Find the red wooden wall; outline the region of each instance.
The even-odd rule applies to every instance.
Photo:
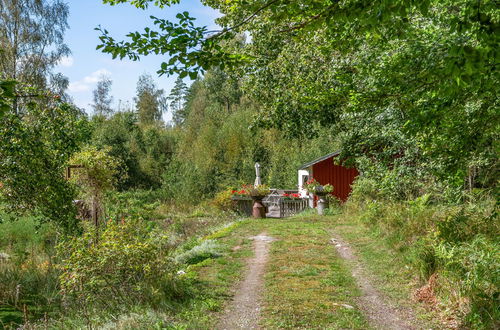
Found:
[[[332,194],[344,202],[346,201],[351,191],[351,186],[359,173],[356,168],[349,168],[339,165],[334,164],[332,157],[313,165],[313,176],[320,184],[324,185],[328,183],[334,185],[334,190]]]

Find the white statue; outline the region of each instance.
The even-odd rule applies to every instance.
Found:
[[[260,165],[259,163],[255,163],[256,178],[255,181],[254,185],[255,187],[262,184],[261,182],[260,173]]]

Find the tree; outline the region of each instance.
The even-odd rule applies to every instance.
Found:
[[[139,122],[142,124],[151,124],[162,119],[163,112],[166,111],[167,106],[166,99],[164,95],[164,90],[158,89],[150,74],[144,74],[139,77],[137,85],[137,95],[135,98],[136,106],[136,110],[138,114]]]
[[[207,0],[206,4],[220,11],[224,16],[217,20],[223,29],[213,33],[194,26],[194,20],[186,13],[178,15],[179,23],[155,20],[156,30],[148,28],[145,33],[131,33],[129,42],[117,43],[104,33],[101,40],[103,50],[117,56],[127,56],[133,59],[155,52],[170,53],[171,60],[161,64],[159,73],[184,72],[184,76],[194,71],[220,67],[223,71],[243,58],[247,75],[243,81],[246,89],[262,105],[259,122],[264,128],[276,127],[292,136],[317,134],[323,127],[330,128],[343,142],[344,156],[353,159],[368,158],[367,164],[383,164],[388,172],[426,172],[425,176],[435,176],[455,186],[491,187],[498,172],[498,105],[500,53],[497,46],[500,42],[500,10],[495,1],[458,0],[388,1],[357,0],[348,2],[316,0],[278,0],[235,2]],[[225,42],[235,34],[246,32],[252,36],[251,42],[241,49],[225,48]],[[142,8],[153,1],[107,0],[108,3],[129,2]],[[166,0],[155,3],[165,5],[179,2]],[[172,37],[174,43],[162,49]]]
[[[95,115],[107,116],[111,115],[113,111],[111,105],[113,98],[110,94],[111,91],[112,81],[109,77],[105,76],[101,76],[97,84],[96,88],[93,92],[93,99],[94,103],[91,105],[94,111]]]
[[[25,101],[25,105],[28,111],[24,116],[18,116],[13,107],[15,98],[31,99],[31,93],[43,94],[39,91],[24,90],[13,81],[0,81],[0,149],[0,198],[11,211],[23,212],[32,211],[42,215],[43,221],[50,221],[67,230],[74,230],[77,226],[73,202],[75,195],[74,188],[64,179],[64,170],[71,155],[78,150],[83,142],[88,139],[90,130],[86,116],[82,112],[71,105],[58,101],[59,97],[51,97],[45,96],[43,102]]]
[[[0,51],[0,79],[13,79],[23,83],[31,84],[43,89],[47,87],[47,78],[53,69],[63,57],[70,54],[70,50],[64,43],[64,33],[68,27],[67,20],[69,12],[68,6],[63,0],[2,0],[0,4]]]
[[[225,14],[217,21],[223,28],[219,31],[208,31],[206,27],[196,27],[194,23],[195,19],[186,12],[177,14],[178,24],[153,17],[153,22],[158,28],[158,32],[148,27],[143,33],[135,32],[129,34],[130,42],[116,42],[106,30],[100,28],[102,44],[97,47],[117,58],[127,57],[134,60],[149,54],[169,54],[172,58],[167,62],[162,63],[158,73],[163,74],[181,73],[181,77],[216,66],[230,67],[246,61],[250,58],[240,53],[231,53],[221,47],[224,41],[232,38],[235,33],[249,31],[254,38],[276,40],[305,37],[310,31],[326,31],[340,46],[356,44],[355,36],[362,36],[369,39],[383,34],[384,39],[393,35],[399,36],[417,17],[428,17],[452,33],[468,34],[480,43],[470,44],[467,51],[461,52],[459,48],[450,47],[447,70],[454,78],[468,76],[471,72],[459,72],[464,65],[480,69],[491,69],[490,58],[495,64],[500,54],[495,48],[500,38],[497,33],[499,9],[495,1],[486,1],[479,3],[474,0],[447,1],[435,0],[393,2],[389,1],[375,2],[367,0],[358,0],[347,3],[330,0],[303,0],[299,1],[275,0],[242,2],[237,4],[220,0],[205,0],[205,4]],[[105,3],[113,4],[130,2],[134,6],[145,9],[151,2],[161,7],[177,4],[181,0],[163,0],[159,1],[147,0],[104,0]],[[276,53],[275,49],[268,49],[267,54]]]
[[[187,117],[186,109],[187,110],[185,105],[188,88],[187,86],[179,76],[175,82],[175,84],[167,98],[168,101],[170,101],[169,106],[172,113],[174,125],[178,126],[183,124]]]
[[[120,173],[119,169],[122,167],[118,159],[110,155],[110,147],[99,150],[92,146],[88,146],[71,156],[70,163],[82,166],[71,176],[70,180],[79,186],[81,193],[84,197],[88,207],[92,210],[92,220],[97,227],[103,220],[102,200],[105,192],[114,188],[117,183],[117,178],[120,174],[120,178],[124,177],[124,173]]]
[[[209,97],[222,106],[223,106],[227,113],[231,113],[231,107],[236,104],[239,104],[242,94],[239,84],[239,80],[237,76],[224,71],[218,67],[207,71],[204,81],[207,88],[208,94]]]

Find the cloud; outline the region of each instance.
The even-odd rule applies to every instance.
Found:
[[[79,92],[89,91],[100,79],[103,76],[111,76],[111,72],[105,69],[100,69],[96,71],[87,76],[80,80],[73,82],[70,83],[68,89],[69,91],[74,93]]]
[[[61,58],[58,64],[63,67],[72,67],[74,63],[74,58],[71,56],[65,56]]]

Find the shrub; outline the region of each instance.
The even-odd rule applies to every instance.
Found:
[[[43,316],[44,312],[49,312],[59,309],[61,300],[59,295],[58,272],[48,261],[39,261],[31,258],[20,265],[13,262],[0,262],[0,306],[11,306],[18,311],[22,313],[24,304],[28,307],[28,317],[39,317]]]
[[[216,194],[213,200],[212,199],[212,204],[218,209],[222,211],[233,211],[234,209],[233,200],[232,202],[231,197],[233,194],[233,190],[231,189],[226,189]]]
[[[45,312],[50,313],[57,310],[60,306],[58,279],[58,273],[52,264],[53,248],[56,235],[53,224],[49,223],[40,224],[39,220],[35,217],[31,216],[16,218],[12,215],[0,213],[0,325],[9,328],[20,324],[24,318],[30,319],[42,317]],[[26,304],[26,312],[22,311]],[[7,312],[10,316],[5,317]]]
[[[62,293],[66,299],[73,300],[80,304],[102,306],[116,306],[121,303],[150,304],[154,305],[179,295],[174,277],[175,271],[174,263],[170,255],[172,249],[168,242],[168,237],[156,231],[148,231],[142,222],[136,221],[122,223],[108,222],[100,234],[93,228],[88,230],[80,237],[68,240],[58,247],[59,252],[64,259],[61,264],[62,275],[60,276]]]
[[[121,192],[111,191],[106,194],[105,201],[105,210],[106,216],[115,219],[130,218],[150,220],[155,220],[164,218],[164,215],[158,211],[162,198],[161,191],[157,190],[130,190],[132,191]]]
[[[73,155],[69,162],[73,165],[82,166],[71,175],[71,181],[77,184],[80,189],[80,194],[85,198],[88,208],[98,212],[102,210],[102,205],[103,194],[107,191],[113,188],[116,184],[120,175],[120,161],[110,155],[110,149],[106,148],[99,150],[92,146],[88,146],[81,151]],[[122,176],[126,175],[123,172]],[[99,219],[93,219],[96,221]]]
[[[379,195],[372,180],[365,179],[357,181],[352,197],[346,205],[345,210],[349,216],[358,218],[362,222],[374,228],[378,235],[383,236],[388,244],[403,253],[406,260],[420,276],[423,283],[436,273],[438,280],[437,298],[450,310],[458,311],[460,321],[467,322],[477,328],[491,328],[499,317],[498,305],[500,278],[500,243],[498,239],[500,232],[496,200],[486,195],[469,203],[459,204],[442,204],[442,198],[429,193],[408,201],[394,201]]]
[[[436,258],[443,269],[443,273],[445,276],[459,292],[460,296],[468,297],[469,303],[469,307],[465,311],[467,314],[466,320],[472,325],[477,328],[485,328],[494,327],[494,323],[500,319],[500,312],[498,308],[498,302],[500,295],[500,242],[491,240],[481,235],[479,235],[469,242],[454,245],[449,243],[443,242],[436,246],[435,250]]]

